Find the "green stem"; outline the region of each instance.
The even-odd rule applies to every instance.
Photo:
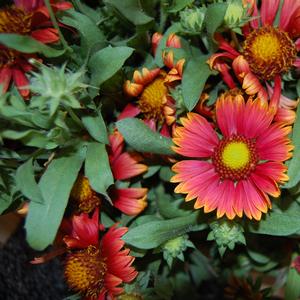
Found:
[[[65,50],[70,51],[71,48],[68,45],[63,35],[60,30],[59,25],[57,21],[51,6],[50,1],[51,0],[44,0],[45,4],[49,12],[50,16],[52,22],[54,27],[58,32],[59,37],[62,44]]]

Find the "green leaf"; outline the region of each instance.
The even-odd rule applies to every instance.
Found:
[[[134,49],[132,48],[122,46],[118,47],[113,47],[109,46],[95,53],[91,58],[88,65],[90,69],[92,74],[91,79],[91,85],[97,87],[110,78],[118,71],[120,70],[126,60],[132,54]]]
[[[170,155],[175,155],[171,148],[172,144],[172,140],[163,136],[158,133],[153,131],[146,125],[142,121],[135,118],[127,118],[117,122],[116,126],[123,136],[126,142],[136,150],[140,152],[148,152],[157,154]]]
[[[44,203],[30,202],[29,209],[29,213],[26,219],[25,227],[27,234],[27,240],[31,247],[37,250],[43,250],[54,241],[58,229],[62,220],[64,212],[68,202],[69,195],[84,160],[84,148],[81,148],[79,152],[56,158],[50,163],[38,184],[44,199]]]
[[[106,148],[104,144],[96,143],[89,143],[87,149],[86,159],[85,164],[85,174],[88,178],[91,186],[95,191],[105,196],[109,201],[109,198],[106,192],[107,188],[114,183],[114,179],[111,170],[107,153]]]
[[[41,148],[48,149],[52,149],[58,146],[57,145],[57,144],[51,141],[48,135],[43,132],[36,130],[17,131],[11,130],[4,130],[1,132],[1,136],[8,139],[15,140],[21,140],[23,144],[27,145],[28,146]]]
[[[85,127],[91,136],[97,141],[101,143],[108,144],[107,130],[106,127],[105,123],[102,117],[101,113],[95,112],[88,115],[82,117],[82,122]]]
[[[299,183],[300,179],[300,174],[299,170],[300,166],[300,117],[300,107],[298,107],[297,112],[297,117],[296,121],[294,125],[292,136],[292,140],[294,147],[293,156],[288,162],[288,170],[287,175],[289,176],[289,180],[283,187],[283,188],[287,188],[289,189],[294,187]]]
[[[121,1],[117,0],[106,0],[105,3],[112,6],[115,9],[130,22],[137,26],[140,25],[144,25],[149,23],[154,20],[153,19],[153,18],[145,14],[142,8],[139,0],[125,0]]]
[[[105,36],[97,26],[97,24],[91,19],[89,17],[74,10],[69,10],[64,13],[64,15],[61,20],[61,22],[67,25],[74,27],[80,33],[81,39],[81,49],[83,53],[87,54],[88,52],[95,44],[104,43],[106,40]]]
[[[42,194],[38,185],[35,180],[34,174],[33,163],[32,158],[27,161],[27,162],[23,164],[17,169],[15,178],[17,186],[21,191],[24,195],[26,197],[33,202],[42,203],[44,202]]]
[[[205,18],[204,22],[205,22],[208,35],[211,45],[214,41],[214,35],[217,30],[222,24],[227,10],[228,4],[229,3],[214,3],[210,5],[209,5],[207,9]]]
[[[168,10],[169,13],[175,13],[183,9],[187,6],[193,3],[195,1],[193,0],[174,0],[172,3],[172,5]]]
[[[300,225],[299,210],[295,210],[293,211],[286,211],[284,212],[272,211],[267,215],[261,219],[258,223],[254,224],[250,224],[249,231],[253,233],[270,235],[277,236],[286,236],[291,235],[299,231],[300,231]]]
[[[198,214],[195,213],[185,217],[175,218],[170,220],[154,221],[143,224],[135,227],[129,230],[129,231],[123,238],[125,242],[131,245],[141,249],[151,249],[157,247],[166,241],[190,231],[194,228],[192,227],[197,224],[197,218]],[[150,237],[146,240],[145,237]]]
[[[42,54],[47,57],[56,57],[60,56],[64,54],[65,50],[59,50],[52,48],[49,47],[28,36],[6,33],[1,33],[0,36],[0,43],[3,44],[9,48],[11,48],[19,51],[25,53],[35,53],[37,52]]]
[[[206,56],[193,57],[188,61],[183,73],[182,84],[182,92],[184,103],[188,110],[191,111],[195,107],[199,100],[205,84],[208,78],[212,73],[206,61],[209,56],[205,55]]]
[[[285,289],[285,295],[284,299],[287,300],[295,300],[299,299],[300,293],[300,275],[296,269],[291,267],[290,267],[287,278]],[[295,259],[297,255],[293,255],[293,259]]]

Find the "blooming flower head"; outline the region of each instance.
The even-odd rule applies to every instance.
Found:
[[[118,131],[114,131],[114,133],[109,136],[110,144],[111,146],[109,150],[109,158],[112,171],[115,180],[128,180],[145,172],[149,168],[145,165],[139,162],[143,159],[139,154],[135,153],[123,152],[124,144],[124,140],[122,136]],[[145,188],[137,188],[129,187],[127,188],[116,188],[112,189],[111,194],[112,201],[115,207],[124,213],[128,215],[136,215],[143,211],[147,205],[146,199],[148,190]]]
[[[157,68],[150,70],[144,67],[141,72],[136,70],[133,75],[133,82],[127,80],[124,85],[124,90],[126,95],[136,98],[138,100],[133,104],[131,103],[127,105],[118,118],[119,120],[128,117],[133,117],[141,114],[143,119],[154,129],[158,126],[162,126],[162,134],[167,132],[167,127],[174,123],[175,119],[174,115],[175,111],[174,105],[175,103],[174,99],[169,94],[168,85],[174,85],[175,82],[181,79],[183,69],[184,59],[178,60],[175,64],[174,59],[174,55],[172,51],[162,53],[163,57],[165,68]],[[168,38],[166,44],[167,47],[180,48],[181,46],[179,38],[175,34],[171,34]],[[153,35],[152,42],[152,51],[155,53],[157,47],[163,36],[157,33]]]
[[[12,33],[22,35],[30,36],[40,42],[46,44],[58,42],[59,38],[57,30],[53,28],[50,18],[49,12],[42,0],[37,1],[35,0],[14,0],[14,4],[0,9],[0,33]],[[30,54],[25,54],[15,50],[10,49],[0,44],[0,82],[3,92],[6,92],[12,80],[20,90],[21,95],[26,98],[29,94],[29,90],[25,88],[28,84],[28,80],[25,73],[31,70],[32,66],[28,63],[28,58],[37,56]],[[51,5],[54,11],[65,10],[72,7],[71,3],[60,1],[51,1]]]
[[[171,182],[179,183],[174,192],[187,194],[186,201],[197,199],[194,205],[196,209],[204,207],[205,214],[217,209],[217,217],[219,218],[225,215],[231,220],[236,216],[242,217],[243,213],[250,219],[260,220],[262,213],[266,213],[271,206],[269,195],[277,197],[281,194],[278,185],[287,181],[288,177],[285,173],[287,169],[283,162],[290,158],[293,147],[288,137],[292,127],[282,123],[274,122],[274,109],[259,98],[245,100],[242,93],[238,94],[229,92],[222,95],[216,102],[216,128],[203,117],[195,113],[188,113],[187,117],[181,119],[182,126],[175,128],[173,141],[175,144],[174,149],[177,153],[190,159],[177,162],[172,168],[176,175],[172,177]]]
[[[88,178],[87,178],[81,174],[80,173],[72,189],[70,197],[77,204],[78,208],[81,212],[85,212],[88,213],[101,204],[101,200],[98,196],[95,191],[93,191],[89,183],[89,182]]]
[[[264,84],[271,80],[274,80],[274,96],[273,103],[275,107],[281,106],[279,95],[281,90],[281,76],[293,67],[299,68],[300,64],[300,60],[297,56],[299,49],[299,39],[300,25],[298,16],[300,12],[300,1],[284,1],[281,9],[278,27],[275,24],[275,18],[280,6],[280,0],[271,1],[267,0],[261,0],[260,12],[257,7],[257,1],[253,0],[243,1],[248,2],[251,6],[249,13],[253,18],[248,24],[243,27],[244,39],[241,51],[236,50],[233,46],[224,40],[221,36],[216,36],[219,43],[219,48],[225,52],[214,54],[209,60],[210,66],[220,72],[224,80],[230,88],[235,88],[235,83],[229,71],[228,61],[232,61],[232,69],[249,96],[258,93],[261,99],[268,101],[268,93]],[[295,101],[294,108],[298,105]],[[290,118],[292,118],[292,112]]]
[[[78,216],[73,217],[72,224],[73,230],[70,236],[64,239],[71,252],[66,256],[64,266],[65,277],[68,284],[74,291],[78,292],[86,299],[97,299],[101,300],[108,299],[116,299],[115,296],[123,293],[123,288],[119,286],[124,282],[129,283],[137,276],[137,271],[131,266],[135,258],[129,255],[129,249],[123,249],[125,242],[120,238],[129,230],[125,227],[118,228],[115,224],[99,240],[99,234],[98,211],[95,211],[91,220],[85,212]]]

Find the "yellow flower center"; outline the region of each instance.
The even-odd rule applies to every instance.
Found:
[[[29,34],[31,30],[32,14],[33,13],[27,13],[21,9],[16,7],[17,6],[12,5],[11,7],[8,7],[0,10],[0,33],[15,33],[23,35]]]
[[[234,142],[227,144],[224,149],[222,155],[222,160],[225,165],[232,169],[239,169],[245,166],[249,162],[250,154],[247,144],[246,144],[242,142]]]
[[[159,121],[163,121],[164,117],[164,113],[163,108],[167,101],[166,97],[168,93],[168,90],[164,83],[164,75],[157,77],[156,79],[146,86],[140,97],[138,101],[138,105],[141,111],[147,119],[154,119]]]
[[[265,26],[255,30],[249,34],[244,43],[243,54],[250,66],[251,70],[261,78],[265,80],[270,80],[274,78],[274,76],[288,71],[292,66],[296,58],[297,52],[294,42],[290,38],[288,34],[280,29],[269,26]]]
[[[101,204],[101,200],[100,199],[97,195],[91,188],[89,182],[87,178],[80,174],[77,179],[72,189],[71,194],[71,198],[78,206],[80,211],[83,212],[88,213],[92,211],[95,207],[100,205]]]
[[[69,254],[66,259],[65,264],[65,277],[68,284],[71,288],[87,297],[89,297],[96,300],[104,284],[104,277],[106,273],[107,269],[106,263],[102,257],[101,257],[99,249],[93,246],[89,246],[87,249],[81,250],[74,253]]]
[[[258,161],[259,160],[257,155],[255,145],[255,141],[239,136],[234,135],[234,136],[221,140],[215,150],[212,159],[215,169],[219,174],[222,179],[230,179],[234,181],[247,178],[250,174],[255,168]]]

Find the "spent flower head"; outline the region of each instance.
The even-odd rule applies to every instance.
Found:
[[[246,243],[243,232],[243,228],[237,223],[230,221],[224,220],[220,220],[222,221],[217,221],[210,224],[211,231],[208,235],[207,240],[215,240],[217,244],[220,255],[223,256],[227,248],[231,250],[233,250],[235,246],[235,244],[239,243],[242,244],[246,244]]]
[[[47,110],[51,116],[56,112],[59,105],[61,105],[73,108],[81,108],[81,105],[78,99],[80,95],[88,86],[84,83],[84,71],[80,70],[75,72],[67,69],[65,64],[60,67],[49,67],[34,61],[34,64],[38,65],[40,72],[33,72],[33,77],[31,81],[30,88],[33,93],[39,95],[34,101],[33,105],[38,107],[42,110]]]

